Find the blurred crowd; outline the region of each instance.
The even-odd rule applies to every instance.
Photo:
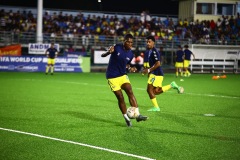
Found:
[[[230,44],[240,40],[240,15],[234,16],[226,16],[222,15],[217,21],[212,20],[194,21],[189,21],[186,19],[179,18],[177,22],[174,22],[171,17],[166,16],[165,18],[159,17],[151,18],[149,11],[144,11],[138,16],[130,16],[130,18],[123,17],[119,19],[118,15],[101,15],[103,16],[92,15],[84,16],[84,14],[80,13],[75,16],[71,14],[60,12],[58,14],[55,12],[49,16],[49,12],[45,12],[43,15],[43,32],[45,36],[54,37],[62,37],[65,39],[73,39],[74,37],[91,36],[91,35],[98,36],[100,40],[106,36],[122,36],[127,32],[139,37],[145,37],[148,35],[154,35],[157,41],[168,40],[180,41],[182,39],[191,39],[192,43],[211,44],[212,39],[221,44]],[[33,15],[31,11],[19,11],[13,12],[12,10],[6,11],[3,8],[0,12],[0,31],[10,31],[16,33],[35,33],[37,28],[37,17]]]

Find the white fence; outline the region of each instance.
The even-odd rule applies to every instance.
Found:
[[[238,70],[238,62],[240,59],[240,46],[212,45],[192,45],[191,49],[195,56],[195,60],[191,60],[190,68],[192,72],[198,72],[202,73],[209,72],[223,72],[221,73],[230,72],[237,72]]]

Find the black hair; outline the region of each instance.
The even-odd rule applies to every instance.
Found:
[[[134,38],[132,34],[127,34],[124,36],[124,40],[133,39]]]
[[[188,48],[190,46],[186,45],[185,44],[184,48]]]
[[[155,41],[155,40],[154,36],[149,36],[145,39],[149,40],[150,38],[154,43]]]

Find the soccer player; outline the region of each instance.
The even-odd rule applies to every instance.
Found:
[[[179,72],[181,77],[183,76],[183,67],[184,53],[181,46],[179,45],[178,44],[178,49],[176,53],[176,60],[175,65],[176,71],[175,75],[176,73],[176,77],[178,77]]]
[[[195,55],[188,49],[189,47],[190,46],[186,45],[183,47],[185,48],[184,51],[184,63],[183,61],[184,69],[184,76],[187,77],[191,76],[191,74],[188,69],[190,64],[191,56],[192,55],[195,60]]]
[[[167,91],[172,88],[178,90],[179,93],[181,88],[173,81],[171,84],[164,86],[162,86],[163,78],[164,78],[164,74],[160,64],[161,60],[160,58],[161,56],[157,49],[155,47],[155,39],[153,36],[149,36],[146,38],[147,42],[147,49],[145,52],[146,55],[148,55],[144,61],[149,63],[149,68],[145,68],[143,71],[143,74],[148,74],[148,79],[147,92],[151,101],[153,105],[154,106],[147,111],[160,111],[160,108],[157,101],[156,96],[162,93]]]
[[[106,77],[111,90],[112,90],[116,97],[118,101],[118,105],[121,112],[122,113],[128,127],[132,127],[132,123],[127,115],[127,109],[122,90],[124,90],[128,97],[131,106],[136,108],[135,110],[139,116],[136,118],[137,122],[143,121],[147,120],[148,116],[142,116],[139,112],[137,101],[132,90],[131,84],[129,79],[127,75],[127,70],[130,72],[135,72],[137,69],[134,67],[130,67],[130,63],[134,56],[134,55],[131,49],[133,44],[133,36],[130,34],[126,34],[124,37],[123,43],[121,44],[117,44],[110,47],[107,52],[102,54],[101,57],[105,57],[109,55],[111,55],[109,61],[106,73]]]
[[[54,43],[51,43],[51,44],[50,48],[47,49],[45,53],[46,54],[48,59],[47,62],[46,70],[45,74],[47,75],[49,71],[50,68],[51,70],[51,75],[53,75],[55,62],[55,58],[57,57],[58,53],[57,49],[55,48],[54,47]]]

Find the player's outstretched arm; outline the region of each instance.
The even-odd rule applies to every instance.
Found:
[[[114,46],[115,45],[111,46],[107,49],[107,51],[102,54],[101,57],[105,57],[114,52]]]

